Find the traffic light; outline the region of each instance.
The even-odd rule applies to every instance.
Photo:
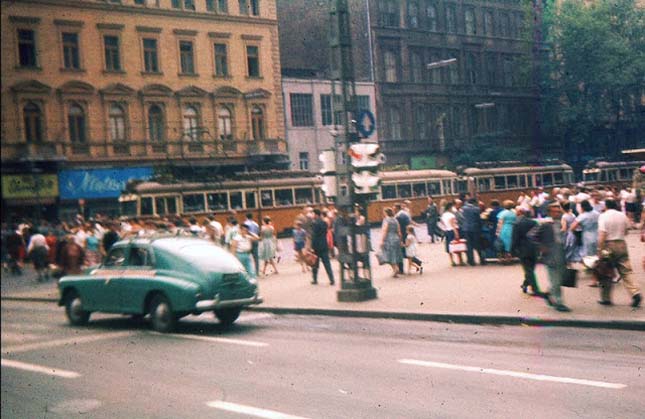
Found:
[[[357,194],[368,194],[377,193],[380,183],[380,179],[378,171],[380,167],[385,161],[385,157],[380,151],[380,146],[376,143],[356,143],[349,146],[348,154],[351,159],[351,164],[353,169],[352,178],[352,182],[354,186],[354,192]]]
[[[325,150],[319,155],[319,159],[322,164],[320,171],[322,175],[323,181],[322,189],[326,197],[336,197],[337,195],[336,163],[336,157],[335,150]]]

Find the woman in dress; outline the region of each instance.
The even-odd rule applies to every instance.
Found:
[[[571,228],[577,217],[573,213],[570,202],[562,203],[563,214],[561,220],[561,239],[564,244],[565,250],[565,256],[567,265],[581,261],[579,241],[576,236],[576,230]],[[579,227],[577,231],[579,232]]]
[[[266,277],[266,271],[269,265],[273,266],[274,273],[278,275],[278,270],[274,260],[276,253],[276,244],[275,229],[271,221],[270,217],[263,217],[263,224],[260,230],[260,238],[261,240],[259,244],[259,259],[264,262],[262,273]]]
[[[401,233],[399,224],[395,218],[392,208],[388,207],[384,209],[384,218],[382,224],[381,244],[380,247],[382,256],[385,263],[390,264],[394,279],[399,276],[398,264],[402,262],[401,241]]]
[[[101,261],[100,245],[100,241],[96,235],[95,230],[91,228],[87,228],[87,235],[85,239],[85,266],[91,266],[98,265]]]
[[[506,200],[503,204],[504,210],[499,213],[498,217],[497,236],[503,245],[502,254],[502,261],[509,261],[511,258],[511,250],[513,226],[517,218],[514,208],[514,203],[510,200]]]
[[[295,228],[293,230],[293,236],[294,250],[296,254],[296,259],[300,265],[303,273],[307,271],[308,268],[304,260],[303,250],[305,247],[306,242],[307,234],[302,225],[302,221],[296,220],[295,224]]]
[[[582,249],[581,254],[583,257],[588,256],[594,256],[597,254],[598,234],[598,220],[599,214],[593,208],[591,204],[588,200],[581,201],[581,213],[572,224],[570,227],[570,231],[574,231],[580,227],[582,230]]]

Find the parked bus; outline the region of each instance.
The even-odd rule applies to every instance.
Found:
[[[582,180],[585,185],[603,185],[619,187],[624,187],[629,185],[632,181],[635,171],[645,164],[645,161],[624,161],[618,162],[597,161],[588,163],[582,173]]]

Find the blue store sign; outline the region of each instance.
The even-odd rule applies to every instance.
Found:
[[[62,170],[59,174],[59,186],[60,198],[65,200],[80,199],[115,198],[119,196],[124,189],[128,181],[135,179],[139,179],[146,180],[153,176],[153,168],[114,168],[111,169]]]

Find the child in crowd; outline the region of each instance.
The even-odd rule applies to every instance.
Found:
[[[406,227],[407,235],[405,242],[405,255],[408,261],[408,273],[411,273],[413,266],[421,275],[423,272],[422,261],[416,257],[418,240],[415,233],[414,227],[410,225]]]
[[[301,266],[302,272],[307,272],[307,266],[304,260],[303,250],[305,246],[307,234],[302,225],[302,221],[296,221],[295,226],[293,230],[293,234],[294,250],[296,254],[296,259]]]

